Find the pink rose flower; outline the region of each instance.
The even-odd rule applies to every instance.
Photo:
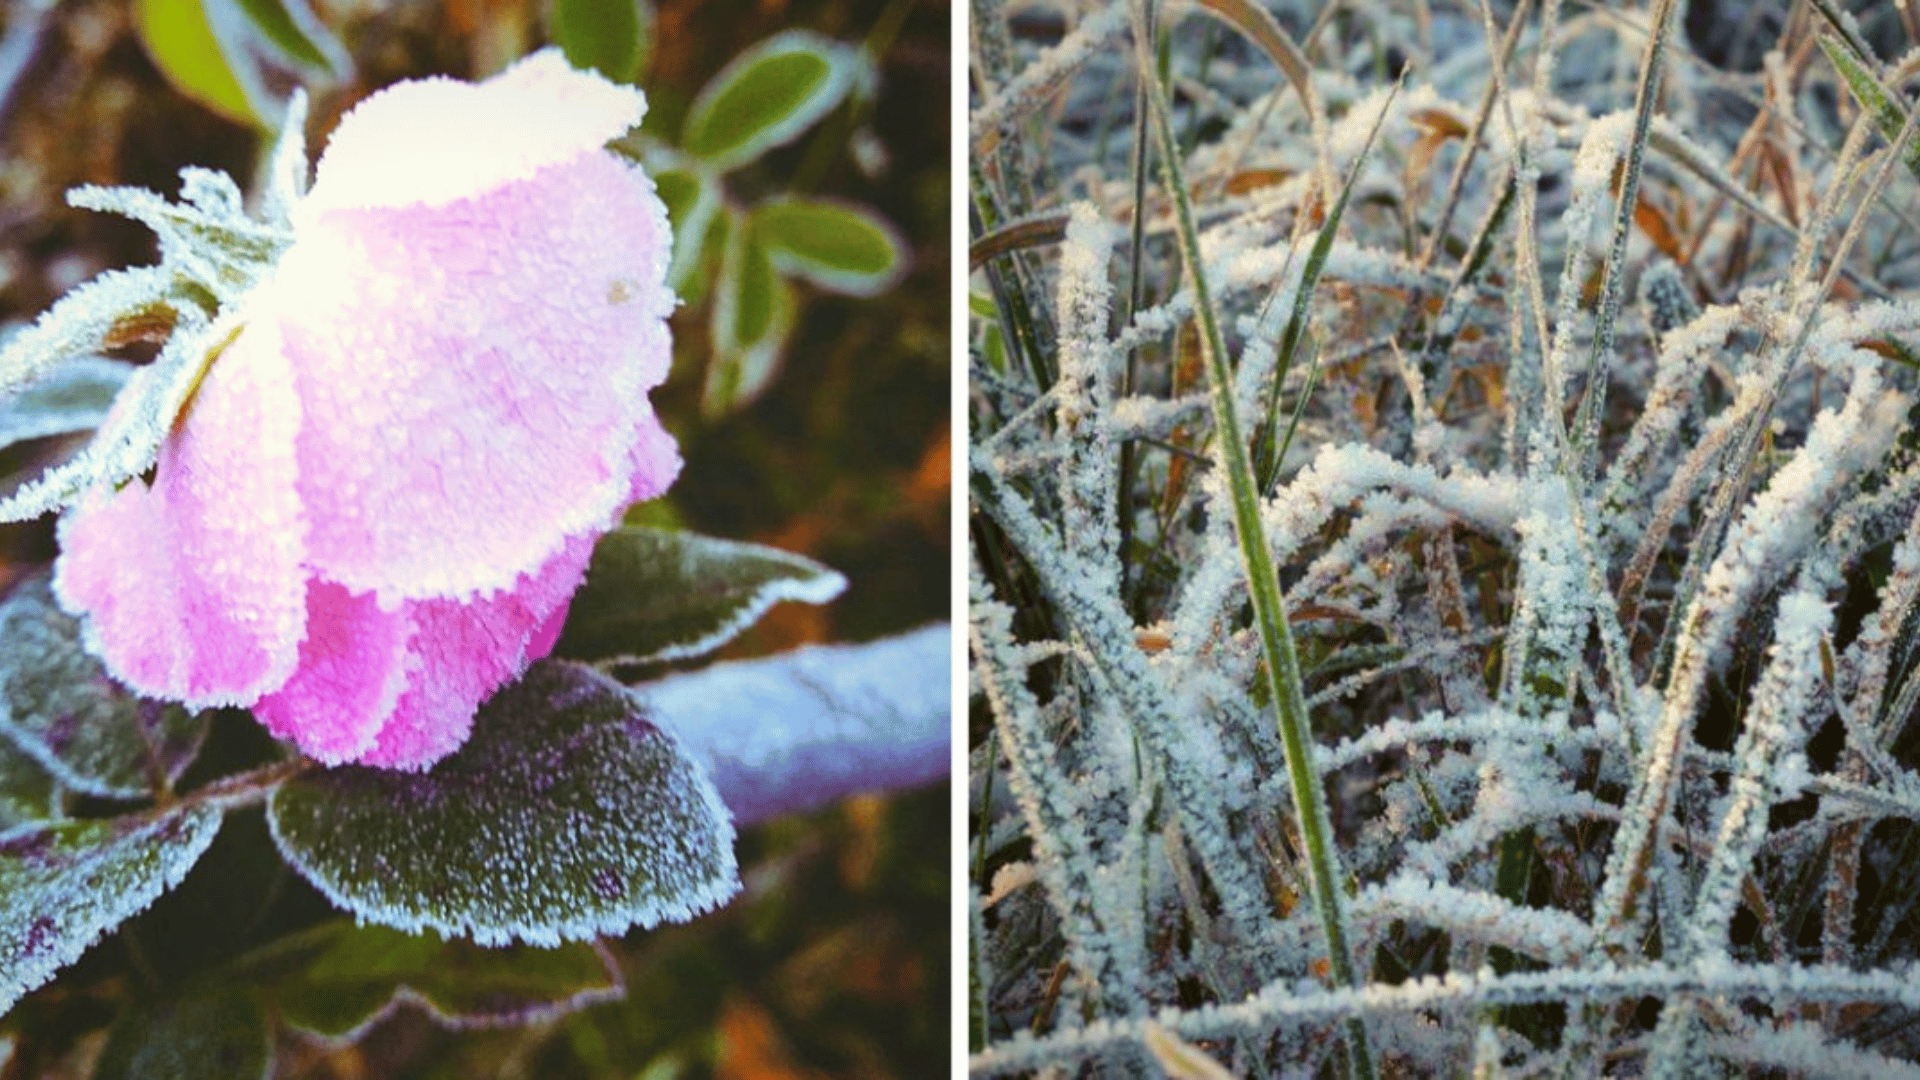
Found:
[[[115,677],[142,694],[200,707],[245,705],[271,730],[319,761],[422,769],[463,743],[478,705],[551,649],[595,543],[630,502],[662,493],[680,468],[677,451],[646,399],[670,366],[669,223],[648,177],[603,146],[642,119],[644,95],[572,69],[550,49],[477,86],[439,78],[399,84],[366,98],[341,121],[318,165],[312,190],[291,208],[293,244],[239,306],[240,330],[217,356],[159,453],[150,481],[93,489],[61,518],[55,588],[64,606],[85,617],[87,642]]]

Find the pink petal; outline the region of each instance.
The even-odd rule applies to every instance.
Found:
[[[549,655],[562,634],[570,605],[570,598],[560,605],[532,634],[526,648],[526,661],[530,664]]]
[[[307,589],[307,637],[300,649],[299,666],[281,688],[255,704],[253,713],[274,735],[294,741],[304,753],[330,766],[354,760],[371,749],[382,726],[388,722],[407,683],[408,647],[414,628],[405,611],[383,612],[370,594],[353,594],[333,582],[311,581]]]
[[[594,151],[528,179],[437,209],[334,211],[301,232],[278,269],[270,303],[287,340],[307,418],[300,435],[301,493],[312,522],[308,561],[319,575],[392,603],[437,597],[457,600],[502,589],[544,565],[567,537],[605,530],[629,499],[639,444],[656,480],[671,477],[669,440],[653,418],[644,393],[665,377],[671,354],[664,321],[674,302],[663,281],[669,236],[664,210],[645,177],[607,153]]]
[[[417,630],[411,643],[410,683],[372,750],[359,759],[366,765],[413,770],[423,769],[459,747],[469,735],[476,710],[494,692],[525,672],[528,665],[551,649],[573,593],[582,580],[594,546],[592,537],[569,538],[559,553],[534,575],[521,577],[514,590],[463,603],[438,600],[411,602],[404,607]]]
[[[285,681],[296,662],[306,620],[305,576],[300,568],[305,525],[296,491],[295,439],[302,415],[285,353],[271,325],[250,325],[218,356],[157,459],[152,487],[134,480],[119,490],[96,489],[61,518],[54,586],[63,606],[85,617],[88,644],[114,677],[144,695],[179,700],[192,708],[248,704]]]
[[[636,439],[629,460],[628,471],[632,479],[627,498],[627,502],[641,502],[657,497],[666,491],[677,476],[683,463],[675,442],[660,424],[649,403],[643,417],[636,422]]]
[[[529,56],[490,81],[474,84],[438,78],[399,83],[369,96],[343,117],[320,160],[311,192],[294,213],[301,228],[315,215],[343,208],[434,207],[481,194],[597,149],[641,122],[647,107],[641,92],[571,68],[557,48]]]

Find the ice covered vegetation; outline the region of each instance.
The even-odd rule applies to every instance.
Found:
[[[634,687],[612,677],[699,657],[732,639],[780,599],[825,604],[846,585],[840,574],[789,552],[623,523],[628,505],[662,494],[679,472],[679,453],[648,402],[670,367],[670,223],[647,173],[605,146],[642,120],[643,94],[571,67],[549,49],[480,84],[431,78],[371,94],[339,120],[308,186],[304,98],[297,94],[254,205],[225,174],[185,169],[178,203],[138,189],[79,189],[75,204],[134,216],[160,236],[159,265],[103,274],[0,345],[0,433],[6,444],[93,431],[91,442],[36,476],[12,476],[0,516],[17,522],[58,510],[58,557],[50,568],[15,568],[0,602],[0,1014],[188,875],[230,815],[356,921],[495,947],[522,943],[571,951],[498,969],[514,993],[435,1010],[462,1023],[511,1023],[618,995],[621,976],[592,949],[593,938],[707,912],[738,890],[732,802],[751,820],[807,808],[857,789],[930,780],[945,763],[945,631],[709,669]],[[294,989],[169,1004],[135,1026],[159,1046],[202,1037],[166,1026],[207,1012],[211,1027],[266,1034],[266,1008],[327,1038],[363,1029],[391,1003],[449,980],[365,962],[378,948],[342,931],[274,955],[360,980],[346,997]],[[141,342],[159,349],[144,365],[107,356]],[[831,751],[845,776],[792,767]]]
[[[1725,0],[1598,5],[1433,0],[1326,6],[1312,0],[1018,5],[986,0],[973,7],[970,639],[973,709],[969,999],[972,1071],[979,1076],[1920,1076],[1920,320],[1920,123],[1909,105],[1920,26],[1905,5]]]

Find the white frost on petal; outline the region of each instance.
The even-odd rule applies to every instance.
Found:
[[[442,78],[405,82],[371,95],[343,117],[320,160],[312,190],[292,213],[297,228],[326,211],[349,208],[437,207],[502,186],[594,150],[640,123],[647,109],[644,93],[571,68],[559,50],[550,47],[525,59],[494,78],[478,85]],[[475,138],[476,129],[487,132],[488,138]]]

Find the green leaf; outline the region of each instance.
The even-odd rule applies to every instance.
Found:
[[[730,224],[711,320],[714,355],[703,392],[702,411],[711,419],[743,406],[755,398],[771,380],[793,324],[794,306],[791,288],[775,274],[768,253],[748,221],[738,220],[727,214]]]
[[[848,295],[872,296],[892,286],[906,268],[905,243],[885,220],[867,208],[817,200],[785,199],[765,203],[753,210],[752,227],[766,247],[775,268],[801,276],[823,288]]]
[[[352,1042],[403,1001],[415,1002],[443,1025],[453,1028],[517,1026],[553,1019],[585,1007],[619,999],[625,992],[620,970],[612,956],[596,943],[571,943],[550,950],[529,947],[489,948],[433,935],[410,935],[381,926],[357,926],[344,920],[323,926],[320,952],[272,990],[284,1018],[299,1027],[332,1040]]]
[[[560,46],[569,63],[580,70],[593,69],[615,82],[634,83],[642,72],[651,51],[654,16],[653,5],[645,0],[553,0],[547,20],[551,39]]]
[[[1823,35],[1818,42],[1822,50],[1840,73],[1861,107],[1871,113],[1882,136],[1891,142],[1897,139],[1906,121],[1906,107],[1887,94],[1876,76],[1844,46]],[[1903,152],[1903,161],[1916,176],[1920,176],[1920,138],[1909,139]]]
[[[286,859],[338,906],[362,920],[410,932],[433,931],[496,946],[517,940],[548,946],[689,918],[716,905],[738,889],[731,821],[703,766],[651,722],[624,688],[584,666],[544,660],[480,708],[468,743],[426,774],[347,766],[291,779],[269,798],[266,817]]]
[[[270,127],[267,108],[250,74],[237,69],[215,33],[203,0],[135,0],[135,29],[150,58],[172,85],[188,98],[233,121],[258,129]]]
[[[282,95],[268,86],[269,75],[282,80],[288,68],[309,79],[345,78],[352,70],[352,60],[339,40],[302,0],[135,0],[135,30],[150,58],[177,91],[222,116],[268,134],[277,128],[286,110]]]
[[[576,592],[556,654],[596,662],[639,663],[697,656],[717,648],[747,628],[777,602],[786,600],[818,604],[829,602],[846,587],[843,575],[802,556],[775,548],[675,531],[628,526],[610,532],[597,544],[583,586]]]
[[[749,162],[771,148],[792,140],[838,105],[853,84],[858,61],[855,51],[818,34],[800,29],[779,33],[739,54],[702,89],[690,108],[681,139],[681,148],[723,170]]]
[[[24,521],[69,504],[90,489],[131,479],[149,468],[205,370],[239,331],[235,327],[222,339],[203,314],[191,307],[178,308],[168,341],[154,361],[131,372],[112,409],[83,453],[49,470],[0,501],[0,521]],[[41,322],[61,322],[53,318],[82,291],[107,284],[104,277],[66,296]],[[65,328],[54,324],[44,336],[56,340],[65,338]],[[39,336],[40,322],[19,337]],[[116,283],[134,275],[120,275]],[[108,285],[109,294],[120,289]]]
[[[255,40],[247,43],[256,48],[264,44],[283,61],[318,75],[341,77],[350,69],[351,63],[344,48],[302,0],[206,0],[210,3],[232,2],[248,18],[248,27],[255,32]]]
[[[717,350],[734,351],[751,347],[766,338],[774,324],[775,276],[766,248],[755,233],[750,221],[735,220],[729,229],[727,250],[713,316],[713,330]]]
[[[178,884],[218,833],[221,811],[196,803],[153,816],[130,816],[110,820],[69,822],[0,839],[0,1013],[76,959],[103,934],[152,903],[160,894]]]
[[[51,373],[6,401],[0,412],[0,448],[28,440],[87,431],[99,426],[115,397],[135,369],[133,364],[97,357],[80,357],[59,365]]]
[[[749,405],[764,391],[778,372],[793,325],[797,305],[792,287],[785,281],[776,278],[773,282],[771,321],[767,334],[755,344],[745,347],[736,346],[717,352],[709,366],[702,392],[702,415],[711,421]]]
[[[49,823],[56,817],[56,785],[51,775],[30,758],[0,739],[0,835],[5,835],[23,826],[36,826]]]
[[[194,983],[178,996],[141,1002],[124,1012],[113,1025],[94,1071],[92,1080],[139,1080],[158,1077],[191,1077],[197,1080],[258,1080],[271,1075],[273,1048],[271,1029],[263,1005],[248,986],[230,983]]]
[[[177,705],[138,699],[113,682],[82,643],[80,622],[59,608],[44,571],[21,581],[0,604],[0,640],[8,644],[0,653],[0,733],[65,785],[88,794],[119,798],[141,798],[169,785],[192,762],[206,731],[208,714],[196,716]]]
[[[722,206],[719,184],[711,174],[687,169],[666,169],[654,175],[656,188],[667,208],[674,235],[672,260],[667,275],[668,286],[684,294],[688,281],[702,264],[711,228]]]

